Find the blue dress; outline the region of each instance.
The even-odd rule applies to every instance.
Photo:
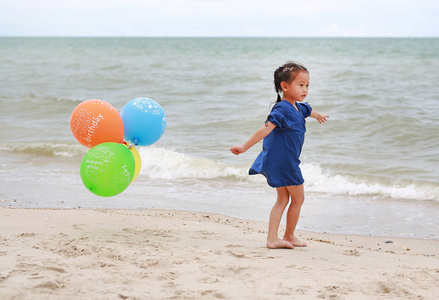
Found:
[[[299,166],[300,162],[299,157],[303,146],[306,128],[305,125],[305,118],[310,116],[312,109],[309,104],[305,103],[296,102],[297,110],[290,102],[283,100],[275,105],[267,118],[266,122],[270,121],[277,127],[267,136],[263,139],[263,149],[254,162],[249,171],[249,175],[260,174],[264,175],[267,179],[268,184],[272,187],[279,187],[303,184],[304,180]]]

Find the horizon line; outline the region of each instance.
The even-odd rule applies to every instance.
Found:
[[[374,38],[387,38],[404,39],[408,38],[412,39],[421,38],[439,38],[439,36],[225,36],[227,35],[221,36],[184,36],[159,36],[151,35],[153,36],[121,35],[107,35],[98,35],[94,36],[82,35],[65,35],[67,36],[59,35],[1,35],[0,33],[0,38],[299,38],[321,38],[319,39],[328,38],[356,38],[361,39],[363,38],[367,39]]]

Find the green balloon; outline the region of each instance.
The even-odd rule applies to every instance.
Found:
[[[97,195],[105,197],[109,197],[114,196],[124,191],[132,181],[135,170],[135,161],[132,153],[126,146],[116,143],[101,143],[89,150],[84,157],[81,164],[80,172],[83,183],[88,190]]]

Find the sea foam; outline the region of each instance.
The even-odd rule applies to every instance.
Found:
[[[141,156],[142,165],[140,176],[146,176],[153,180],[166,180],[170,181],[183,179],[188,180],[225,180],[246,182],[250,185],[257,185],[266,184],[263,176],[248,176],[249,164],[231,164],[201,157],[185,154],[175,149],[155,147],[151,147],[137,147]],[[318,163],[302,163],[301,168],[305,182],[305,192],[311,192],[337,195],[360,196],[377,196],[398,199],[421,200],[428,200],[439,201],[439,188],[437,183],[431,182],[421,182],[393,181],[385,180],[379,181],[375,178],[357,178],[348,174],[339,174],[327,169],[322,168]],[[20,154],[31,154],[39,156],[69,157],[83,157],[89,149],[81,145],[57,143],[36,143],[10,143],[1,145],[0,150]]]
[[[141,175],[156,179],[170,180],[187,179],[202,180],[200,179],[213,180],[218,180],[227,179],[243,181],[248,181],[249,184],[265,184],[262,176],[248,176],[249,165],[236,165],[215,161],[210,159],[192,156],[171,149],[151,147],[146,147],[139,150],[142,160],[142,166]],[[410,183],[393,182],[393,183],[376,182],[366,179],[361,181],[348,175],[332,173],[330,170],[324,170],[320,165],[313,163],[303,163],[301,167],[305,181],[305,190],[309,192],[324,193],[328,194],[357,196],[359,195],[389,197],[389,198],[419,200],[434,200],[439,201],[439,192],[437,186],[433,183],[418,182]]]

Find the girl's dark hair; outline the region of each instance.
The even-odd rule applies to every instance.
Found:
[[[300,71],[304,71],[308,73],[309,73],[307,69],[302,65],[300,63],[294,62],[288,62],[276,69],[274,73],[274,82],[275,90],[277,94],[277,98],[276,103],[282,102],[282,98],[280,94],[282,92],[281,83],[281,82],[285,82],[289,83],[293,81],[295,78],[296,74]]]

